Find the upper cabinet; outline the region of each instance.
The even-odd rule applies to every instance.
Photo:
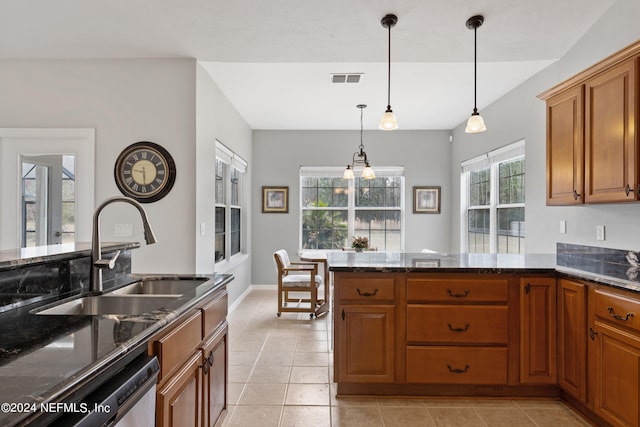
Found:
[[[566,205],[586,203],[625,202],[640,200],[638,152],[637,125],[636,115],[640,98],[638,94],[638,63],[640,56],[640,45],[639,41],[553,88],[538,96],[546,101],[547,121],[547,205]]]

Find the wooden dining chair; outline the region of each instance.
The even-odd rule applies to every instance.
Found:
[[[318,272],[318,264],[310,262],[291,262],[286,250],[282,249],[273,253],[278,279],[278,307],[277,316],[280,317],[282,312],[308,312],[310,319],[317,315],[317,308],[322,305],[322,301],[318,301],[318,289],[323,283],[323,278]],[[300,294],[304,294],[302,298],[298,297]],[[289,294],[294,293],[296,297]]]

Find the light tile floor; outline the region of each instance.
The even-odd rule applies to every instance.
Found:
[[[589,425],[561,402],[552,400],[465,399],[392,398],[376,398],[336,397],[332,374],[333,355],[330,346],[331,332],[330,315],[312,320],[305,314],[283,313],[281,318],[276,317],[277,305],[276,290],[253,290],[229,316],[229,377],[228,410],[222,426],[270,427],[309,426],[317,427],[330,426],[400,426],[404,427],[419,426],[532,426],[585,426]]]

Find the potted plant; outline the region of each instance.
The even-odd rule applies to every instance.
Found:
[[[369,247],[369,242],[367,237],[363,237],[357,236],[353,238],[351,246],[355,249],[356,252],[361,252]]]

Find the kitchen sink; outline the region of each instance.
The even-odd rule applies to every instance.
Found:
[[[182,295],[119,295],[107,294],[96,296],[87,296],[79,298],[41,310],[33,310],[34,313],[40,315],[135,315],[148,313],[166,306],[180,297]]]
[[[144,279],[110,292],[109,295],[128,295],[132,294],[155,295],[183,295],[194,291],[200,285],[208,281],[208,278],[196,277],[176,278],[166,279],[162,278]]]

